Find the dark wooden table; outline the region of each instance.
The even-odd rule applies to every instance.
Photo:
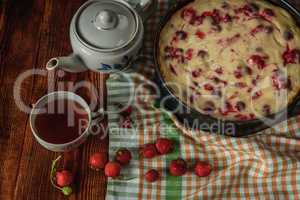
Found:
[[[13,96],[14,83],[19,75],[27,70],[34,69],[45,70],[45,64],[50,57],[71,54],[71,49],[69,41],[69,22],[76,11],[85,0],[25,0],[14,1],[8,0],[0,0],[0,7],[0,128],[0,199],[66,199],[63,195],[51,186],[49,179],[51,161],[59,155],[43,149],[33,138],[30,128],[27,114],[19,110]],[[65,166],[76,171],[76,183],[75,187],[76,193],[70,199],[104,199],[106,190],[106,180],[102,173],[89,170],[88,161],[90,154],[97,151],[108,151],[108,139],[101,140],[96,137],[90,139],[79,150],[65,155]],[[78,74],[66,74],[61,78],[57,74],[51,73],[47,76],[37,75],[30,76],[24,80],[20,89],[22,100],[27,106],[35,102],[38,98],[47,93],[48,83],[54,84],[56,90],[61,82],[67,88],[67,84],[82,80],[91,81],[98,89],[98,100],[102,104],[105,96],[103,88],[105,76],[91,72],[86,72]],[[88,93],[82,90],[77,93],[87,94],[85,98],[89,99]],[[75,156],[77,162],[72,162]]]
[[[16,79],[21,73],[31,69],[38,69],[45,70],[45,64],[49,58],[60,55],[66,55],[72,51],[69,42],[69,24],[72,16],[85,0],[0,0],[0,199],[66,199],[63,195],[51,186],[49,179],[51,160],[59,155],[44,149],[34,140],[29,126],[28,115],[18,109],[13,94],[13,90]],[[103,140],[93,137],[77,151],[65,155],[65,166],[77,172],[76,179],[75,194],[69,198],[74,199],[104,199],[106,190],[106,179],[101,173],[90,170],[88,166],[88,159],[91,153],[98,151],[108,152],[108,138]],[[22,100],[27,106],[35,102],[38,98],[47,93],[48,82],[54,83],[56,89],[62,83],[68,82],[70,83],[82,80],[90,80],[98,89],[98,100],[102,105],[105,98],[104,86],[105,76],[90,72],[76,74],[65,74],[62,78],[51,72],[48,77],[39,75],[31,76],[24,80],[20,89]],[[296,0],[290,0],[295,5],[300,9],[300,2]],[[76,162],[72,162],[75,158]]]

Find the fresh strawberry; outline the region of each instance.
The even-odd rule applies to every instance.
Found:
[[[155,145],[157,150],[160,154],[167,154],[171,152],[173,150],[174,144],[172,140],[165,138],[161,138],[157,139],[157,140]]]
[[[115,158],[116,162],[117,160],[121,165],[125,165],[129,164],[130,161],[132,157],[131,153],[128,149],[124,148],[119,149],[116,153]]]
[[[198,161],[195,166],[194,171],[197,176],[201,177],[205,177],[207,176],[211,173],[212,169],[211,165],[207,163]]]
[[[145,178],[147,181],[152,183],[153,182],[154,182],[158,180],[160,175],[159,174],[157,170],[151,169],[153,170],[149,170],[145,175]]]
[[[105,170],[104,171],[106,176],[109,177],[115,178],[119,176],[120,175],[121,167],[119,163],[118,162],[110,161],[112,162],[108,162],[105,166]]]
[[[59,172],[56,172],[56,182],[58,186],[62,187],[69,186],[73,181],[73,177],[72,173],[66,170],[63,170]]]
[[[183,159],[179,158],[178,159],[171,161],[171,162],[169,166],[169,171],[172,176],[180,176],[184,175],[187,171],[187,164]]]
[[[91,168],[96,170],[103,169],[104,169],[106,162],[107,164],[108,159],[107,154],[103,152],[98,152],[100,153],[95,153],[90,157],[89,162]]]
[[[142,157],[147,158],[152,158],[158,155],[157,148],[156,150],[155,144],[146,144],[140,149],[140,153]]]

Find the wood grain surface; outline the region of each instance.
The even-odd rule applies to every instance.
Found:
[[[69,24],[72,16],[85,0],[0,0],[0,199],[44,199],[66,199],[63,195],[51,186],[49,179],[51,161],[59,155],[42,148],[33,138],[29,125],[29,116],[17,107],[13,94],[13,90],[16,79],[21,73],[31,69],[45,70],[45,63],[52,57],[72,53],[69,41]],[[108,152],[108,138],[93,137],[79,149],[64,155],[64,165],[76,174],[75,193],[69,199],[104,199],[106,190],[106,180],[102,173],[90,170],[88,166],[88,159],[91,153],[98,151]],[[34,103],[37,99],[48,92],[48,84],[52,84],[54,90],[62,89],[61,85],[67,88],[67,82],[71,85],[80,80],[89,80],[96,86],[98,93],[97,97],[100,106],[105,106],[105,82],[106,76],[90,72],[86,72],[78,74],[71,74],[59,72],[53,72],[46,75],[36,75],[26,78],[20,88],[22,100],[27,105]],[[88,100],[92,97],[83,90],[78,92]],[[296,0],[289,0],[300,9],[300,2]]]

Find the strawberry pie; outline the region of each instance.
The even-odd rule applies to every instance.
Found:
[[[161,74],[173,94],[190,107],[202,113],[220,119],[238,121],[244,121],[262,118],[281,111],[287,107],[295,98],[299,92],[300,84],[300,30],[293,18],[287,11],[266,1],[232,0],[233,1],[215,0],[206,1],[195,0],[174,13],[161,31],[158,54]]]

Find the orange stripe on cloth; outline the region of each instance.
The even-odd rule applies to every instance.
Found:
[[[162,183],[162,176],[157,182],[156,194],[156,198],[154,199],[159,200],[161,199]],[[160,156],[157,160],[157,169],[159,169],[160,176],[162,174],[163,164],[163,158],[161,157]],[[159,124],[160,122],[160,115],[157,111],[157,113],[155,113],[155,125]],[[156,133],[158,138],[159,138],[161,134],[160,131],[159,127],[156,127]]]
[[[138,138],[139,144],[139,146],[141,146],[145,144],[144,133],[145,128],[144,125],[142,117],[141,119],[142,113],[138,112],[136,120],[140,122],[137,124],[141,124],[141,128],[138,130],[142,132],[139,135],[138,133],[139,140]],[[141,157],[139,160],[139,179],[142,180],[143,180],[144,168],[144,158]],[[144,189],[144,183],[143,181],[139,181],[139,186],[138,199],[141,200],[143,199]],[[137,101],[138,105],[141,105],[142,103],[138,97]]]
[[[189,139],[187,137],[183,136],[183,139],[184,145],[181,146],[183,146],[186,158],[189,161],[193,161],[192,155],[191,152],[191,145]],[[186,191],[186,196],[183,197],[185,198],[190,198],[188,197],[192,196],[192,174],[187,174],[186,177],[185,189]],[[190,172],[193,173],[193,172],[194,171]]]
[[[150,116],[151,117],[147,111],[146,116],[146,127],[147,133],[146,135],[147,139],[147,143],[154,141],[153,135],[153,131],[151,126],[152,124],[150,120]],[[148,183],[144,184],[147,186],[146,189],[146,199],[151,200],[152,198],[152,185],[151,183],[147,184]],[[154,167],[151,165],[153,165],[153,161],[150,159],[145,159],[146,162],[148,166]],[[145,107],[148,111],[148,106],[146,105],[145,106]],[[144,176],[143,179],[139,180],[142,182],[144,181]],[[146,171],[145,172],[146,174]]]
[[[231,162],[232,146],[231,139],[224,138],[220,138],[219,142],[218,143],[225,147],[226,147],[222,153],[222,160],[223,172],[221,177],[220,178],[220,185],[222,186],[220,191],[218,191],[219,193],[217,197],[217,199],[221,199],[226,189],[226,174],[228,169],[231,170],[230,168],[230,164],[228,167],[227,162],[226,152],[229,152],[230,156],[230,160]],[[221,151],[219,151],[219,154],[221,154]],[[218,166],[220,166],[219,163]]]
[[[231,187],[228,186],[227,189],[226,194],[226,198],[230,199],[233,192],[237,186],[235,182],[236,180],[238,181],[237,177],[235,177],[235,168],[236,167],[232,167],[230,170],[230,181]],[[240,156],[240,153],[238,153],[234,155],[232,155],[232,162],[234,166],[235,166],[237,161],[238,161],[237,159],[237,155],[239,156]],[[240,152],[241,144],[241,140],[239,139],[236,140],[237,147],[236,147],[238,150]],[[242,157],[242,154],[241,155]]]
[[[297,180],[297,176],[299,176],[299,174],[297,174],[297,171],[299,171],[298,167],[299,163],[296,161],[294,162],[292,162],[292,167],[291,171],[293,172],[291,175],[291,184],[294,195],[296,198],[300,197],[300,195],[298,191],[297,184],[298,186]]]
[[[270,151],[271,155],[268,156],[272,159],[272,161],[271,166],[272,164],[273,168],[271,175],[272,176],[271,179],[272,191],[277,191],[277,187],[278,169],[278,159],[280,159],[273,150],[272,148]],[[272,136],[271,135],[269,145],[272,146],[278,146],[276,145],[280,142],[280,138]]]

